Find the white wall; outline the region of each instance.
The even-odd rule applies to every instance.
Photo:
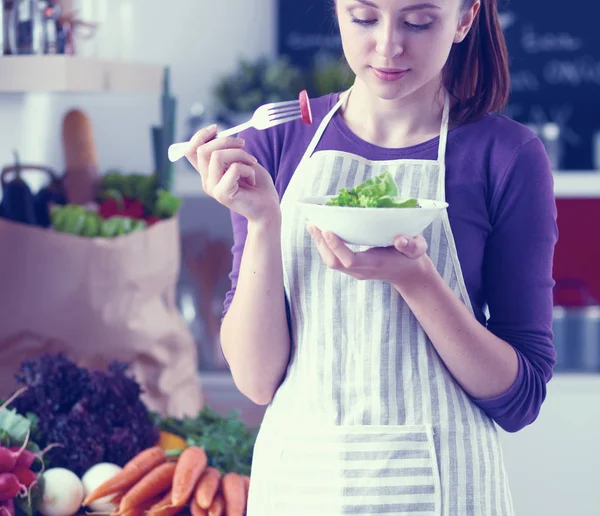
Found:
[[[177,98],[177,138],[184,137],[184,121],[193,102],[200,101],[206,105],[211,102],[211,89],[217,76],[234,70],[239,57],[253,58],[263,55],[274,55],[276,46],[275,0],[129,0],[133,7],[134,24],[131,30],[131,58],[171,66],[172,92]],[[87,112],[92,120],[101,169],[116,167],[150,173],[153,164],[150,135],[150,126],[159,122],[159,95],[57,95],[37,94],[23,95],[0,95],[0,165],[12,162],[12,148],[18,148],[23,161],[42,163],[62,169],[61,122],[66,110],[76,106]],[[113,10],[109,7],[109,24],[105,26],[109,32],[116,29]],[[106,57],[110,49],[105,48],[98,57]],[[121,0],[95,0],[108,2],[109,6]]]

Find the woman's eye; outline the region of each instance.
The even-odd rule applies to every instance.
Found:
[[[405,25],[412,30],[419,31],[421,31],[426,30],[430,28],[432,24],[432,22],[431,22],[424,24],[415,24],[407,22],[405,22]]]
[[[378,21],[375,19],[366,19],[352,18],[352,22],[363,26],[369,26],[373,25]]]

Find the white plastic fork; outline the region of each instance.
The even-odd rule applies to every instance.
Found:
[[[251,127],[262,130],[295,120],[300,119],[301,115],[300,104],[299,99],[294,101],[289,101],[265,104],[257,108],[250,120],[246,122],[221,132],[217,134],[216,138],[221,138],[233,135]],[[175,162],[184,156],[190,142],[189,141],[170,145],[168,152],[168,157],[171,162]]]

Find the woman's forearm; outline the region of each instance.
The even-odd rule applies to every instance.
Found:
[[[263,405],[270,402],[284,375],[289,358],[290,348],[290,339],[286,316],[283,277],[280,233],[281,221],[279,215],[267,225],[256,225],[249,223],[247,237],[241,262],[238,282],[234,296],[221,327],[221,346],[228,362],[236,385],[241,392],[256,403]]]
[[[406,302],[430,339],[444,363],[456,380],[468,394],[477,399],[491,398],[504,394],[512,386],[518,375],[518,358],[512,346],[494,335],[478,322],[468,309],[454,294],[437,271],[429,258],[425,256],[423,274],[401,285],[393,285]]]

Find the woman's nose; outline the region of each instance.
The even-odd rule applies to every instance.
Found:
[[[380,23],[376,36],[376,52],[383,57],[390,59],[403,52],[403,48],[402,37],[400,33],[396,28],[392,22]]]

